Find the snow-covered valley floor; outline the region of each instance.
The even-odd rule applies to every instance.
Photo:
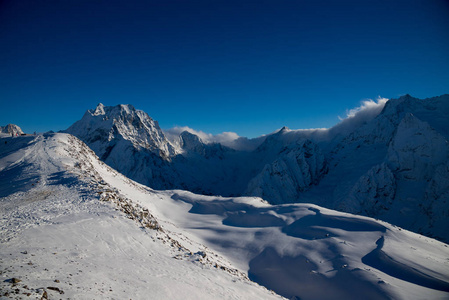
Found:
[[[92,151],[68,133],[0,139],[0,291],[3,298],[19,298],[78,299],[275,299],[296,297],[303,299],[449,299],[449,245],[373,219],[338,212],[307,204],[270,205],[259,198],[230,198],[202,196],[183,191],[155,191],[130,180],[99,161]]]

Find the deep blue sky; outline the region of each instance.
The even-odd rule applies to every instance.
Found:
[[[345,116],[345,110],[358,106],[361,100],[380,96],[390,98],[408,93],[415,97],[424,98],[449,93],[449,1],[445,0],[307,1],[171,1],[167,0],[153,1],[69,1],[10,0],[0,2],[0,125],[15,123],[28,132],[65,129],[100,102],[109,105],[128,103],[145,111],[163,127],[186,126],[216,134],[225,131],[233,131],[242,136],[252,137],[271,132],[285,125],[293,129],[331,126],[338,122],[338,116]]]

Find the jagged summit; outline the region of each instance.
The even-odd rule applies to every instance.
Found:
[[[140,110],[136,110],[132,105],[127,105],[105,106],[101,102],[95,109],[89,110],[84,114],[83,118],[75,123],[65,131],[76,136],[86,143],[99,157],[109,165],[130,177],[138,181],[156,188],[163,188],[164,176],[162,171],[172,156],[176,154],[175,149],[166,138],[163,132],[156,121],[150,118],[148,114]]]
[[[159,155],[166,157],[172,156],[175,152],[173,147],[165,137],[157,122],[148,116],[148,114],[140,110],[136,110],[132,105],[105,106],[100,102],[94,110],[88,110],[80,121],[78,121],[65,131],[78,137],[90,145],[95,152],[101,157],[105,158],[104,155],[109,155],[111,151],[110,145],[106,145],[112,143],[114,146],[125,141],[131,144],[139,150],[146,149]]]
[[[143,112],[143,111],[136,109],[133,105],[129,104],[119,104],[112,106],[107,106],[102,103],[98,103],[95,109],[90,109],[86,111],[86,114],[95,115],[105,115],[122,114],[120,113],[127,114],[131,114],[136,112],[139,111]]]
[[[104,105],[101,103],[99,103],[93,113],[93,115],[104,115],[105,113],[104,109]]]
[[[200,137],[187,131],[183,131],[180,136],[180,145],[184,151],[191,151],[200,153],[202,152],[204,148],[204,144]]]
[[[0,126],[0,133],[10,134],[15,135],[19,135],[24,133],[20,127],[14,124],[8,124],[5,126]]]

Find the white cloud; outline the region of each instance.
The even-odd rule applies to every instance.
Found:
[[[225,142],[230,142],[239,139],[240,137],[239,135],[233,132],[223,132],[223,133],[215,135],[212,140],[216,142],[222,143]]]
[[[202,131],[198,131],[186,126],[178,126],[165,130],[164,131],[165,135],[172,141],[178,137],[182,132],[186,131],[196,135],[201,138],[201,140],[205,143],[209,143],[211,138],[214,136],[211,134],[206,133]]]
[[[376,100],[368,99],[361,101],[361,105],[355,108],[347,110],[344,118],[339,117],[340,122],[331,128],[309,129],[293,130],[298,134],[316,141],[331,139],[337,135],[344,135],[353,131],[359,127],[375,118],[382,110],[389,99],[385,98],[379,96]],[[213,143],[219,143],[230,148],[238,150],[251,151],[255,149],[266,139],[267,135],[261,136],[257,138],[249,139],[245,137],[240,137],[236,132],[225,132],[215,135],[193,129],[187,126],[177,126],[163,131],[166,136],[174,145],[179,145],[179,137],[182,132],[186,131],[196,135],[206,144]]]
[[[165,130],[164,132],[169,140],[174,141],[177,139],[182,132],[186,131],[196,135],[206,144],[211,143],[220,143],[224,145],[231,143],[236,140],[240,138],[240,136],[233,132],[224,132],[220,134],[215,135],[201,131],[196,130],[191,128],[187,126],[178,126]]]
[[[346,114],[347,114],[346,118],[350,118],[353,118],[357,116],[360,117],[361,115],[368,116],[373,116],[373,115],[377,116],[381,111],[389,99],[385,98],[379,96],[375,101],[371,99],[369,99],[363,100],[360,106],[349,110],[348,109]],[[342,120],[345,119],[345,118],[342,118],[338,117]]]
[[[186,131],[196,135],[206,144],[213,143],[219,143],[227,147],[237,150],[249,151],[254,150],[258,146],[265,140],[265,136],[257,137],[259,138],[249,139],[245,137],[240,137],[237,133],[233,132],[225,132],[215,135],[201,131],[196,130],[191,128],[187,126],[177,126],[172,128],[164,130],[164,134],[165,134],[172,144],[179,146],[179,137],[182,132]]]
[[[342,121],[330,129],[333,134],[330,135],[333,136],[336,134],[346,134],[352,131],[375,118],[382,110],[389,99],[385,98],[379,96],[376,100],[368,99],[362,101],[360,106],[349,110],[347,110],[345,118],[338,117]]]

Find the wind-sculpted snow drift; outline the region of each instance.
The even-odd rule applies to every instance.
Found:
[[[256,139],[251,143],[245,142],[245,151],[232,149],[217,143],[206,143],[190,131],[184,131],[177,137],[170,130],[170,142],[156,123],[145,113],[127,105],[106,108],[101,104],[93,111],[87,111],[84,117],[66,130],[84,141],[108,164],[132,179],[155,189],[183,189],[208,195],[237,196],[260,196],[271,203],[307,202],[343,211],[375,217],[414,231],[449,242],[449,181],[449,118],[449,95],[422,100],[407,95],[387,102],[384,98],[378,103],[366,102],[362,108],[350,111],[348,117],[332,128],[316,130],[290,130],[285,128],[275,133]],[[257,145],[249,151],[248,144]]]
[[[449,245],[370,218],[334,211],[310,204],[291,204],[271,205],[257,197],[233,197],[203,196],[180,190],[156,191],[132,181],[101,162],[89,148],[75,137],[65,134],[49,134],[44,136],[7,138],[7,143],[0,143],[0,189],[2,193],[0,200],[1,271],[5,278],[0,284],[1,296],[23,295],[78,299],[92,298],[121,299],[281,299],[263,286],[287,298],[306,299],[447,299],[449,295]]]

